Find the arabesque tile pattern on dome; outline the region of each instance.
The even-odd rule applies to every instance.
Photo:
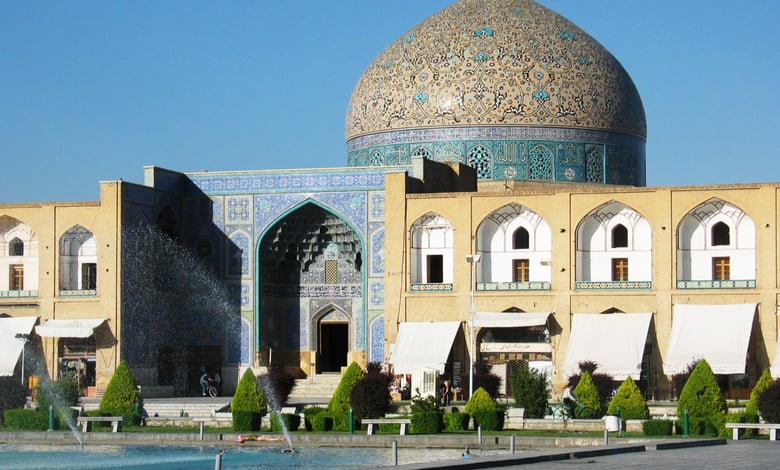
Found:
[[[354,89],[347,115],[346,128],[349,166],[390,166],[407,164],[413,154],[440,161],[459,161],[476,168],[480,179],[538,179],[644,185],[646,121],[641,99],[631,79],[617,60],[600,44],[567,19],[531,0],[461,0],[419,24],[389,47],[370,65]],[[580,164],[568,165],[566,154],[582,156]],[[591,144],[606,144],[595,160]],[[619,155],[619,166],[610,169],[609,159],[616,163]]]

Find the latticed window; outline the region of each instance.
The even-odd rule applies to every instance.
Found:
[[[611,243],[612,248],[624,248],[628,247],[628,233],[627,229],[624,225],[620,224],[612,228],[612,245]]]
[[[530,179],[537,180],[552,180],[552,153],[549,148],[542,145],[538,145],[529,151],[529,161],[530,171],[529,173]]]
[[[9,280],[9,290],[24,290],[24,270],[23,265],[10,265]]]
[[[712,264],[713,280],[730,280],[730,257],[713,257]]]
[[[325,284],[338,284],[339,280],[338,271],[338,260],[334,259],[330,260],[325,260]]]
[[[628,281],[629,276],[628,265],[628,258],[613,258],[612,261],[612,281]]]
[[[96,290],[97,263],[82,263],[82,275],[81,290]]]
[[[369,162],[369,166],[380,166],[384,165],[384,157],[379,151],[375,151],[371,154]]]
[[[712,228],[712,246],[726,246],[730,245],[730,229],[728,225],[722,222],[717,222]]]
[[[586,149],[586,178],[588,182],[603,183],[604,178],[603,177],[603,149],[599,146],[588,146]]]
[[[513,249],[529,249],[530,244],[530,240],[529,233],[525,228],[521,227],[514,232],[513,237]]]
[[[19,238],[15,238],[10,241],[9,246],[9,256],[24,256],[24,244]]]
[[[427,149],[423,147],[419,147],[412,152],[412,156],[417,157],[422,157],[426,159],[432,159],[432,155],[430,151]]]
[[[530,282],[530,264],[528,259],[517,259],[513,261],[513,282]]]
[[[481,179],[488,179],[492,178],[491,162],[492,158],[489,149],[479,145],[474,147],[468,152],[467,163],[468,165],[476,170],[477,177]]]

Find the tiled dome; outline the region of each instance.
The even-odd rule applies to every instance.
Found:
[[[347,113],[346,130],[350,166],[402,165],[414,154],[437,160],[458,160],[476,167],[481,178],[539,179],[643,185],[646,124],[643,106],[634,84],[619,62],[600,44],[567,19],[531,0],[461,0],[419,24],[387,48],[366,70],[354,90]],[[546,155],[533,154],[537,142],[563,144],[564,162],[557,159],[562,149],[556,145],[547,146],[549,162],[533,169],[533,163]],[[587,160],[595,153],[601,153],[601,163]],[[474,142],[489,140],[475,150]],[[619,164],[613,169],[609,168],[610,159]],[[603,146],[594,150],[588,143]]]

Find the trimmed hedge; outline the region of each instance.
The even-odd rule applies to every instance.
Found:
[[[692,371],[681,392],[677,408],[677,416],[681,417],[687,408],[690,418],[702,418],[709,417],[718,413],[723,413],[727,411],[726,403],[715,376],[706,360],[700,360]]]
[[[300,416],[297,414],[271,412],[271,430],[274,432],[281,432],[285,430],[290,431],[295,431],[299,429],[300,425]],[[282,426],[282,422],[284,423],[284,427]]]
[[[11,430],[36,431],[45,431],[49,429],[48,412],[41,409],[32,410],[30,409],[12,409],[5,411],[4,415],[5,423],[5,428]],[[55,412],[54,421],[54,430],[61,429],[61,421],[59,416]]]
[[[757,403],[760,414],[767,422],[774,423],[780,423],[780,380],[777,380],[764,390],[760,395]]]
[[[248,432],[260,430],[262,414],[254,411],[240,410],[232,410],[232,420],[233,430],[237,432]]]
[[[751,391],[749,400],[746,404],[745,409],[746,413],[758,415],[759,414],[758,405],[758,401],[761,394],[775,382],[769,370],[767,368],[759,378]]]
[[[647,436],[671,436],[673,431],[673,426],[674,422],[671,420],[645,420],[642,424],[643,434]]]
[[[444,430],[450,432],[466,431],[469,427],[469,423],[471,418],[468,413],[454,412],[448,413],[443,415],[444,425]]]
[[[745,411],[746,412],[732,413],[728,413],[725,417],[724,423],[759,423],[759,416],[755,414]],[[743,438],[753,437],[757,435],[757,429],[744,429],[739,431]],[[724,424],[720,430],[719,436],[729,438],[733,435],[733,430],[726,428]]]
[[[575,418],[587,419],[598,418],[602,417],[602,407],[599,392],[593,381],[591,374],[587,370],[582,372],[580,379],[574,391],[578,401],[575,407]]]
[[[619,387],[608,408],[607,414],[614,415],[618,415],[623,419],[647,419],[649,416],[649,409],[640,389],[629,375]]]
[[[504,410],[476,410],[473,415],[475,429],[481,427],[482,431],[499,431],[503,429],[504,423]]]
[[[347,369],[344,374],[328,404],[328,411],[334,414],[334,422],[338,421],[334,413],[348,413],[351,407],[351,393],[354,385],[364,377],[365,373],[361,367],[354,361]],[[338,429],[338,424],[335,425]],[[345,426],[344,430],[347,430]]]
[[[324,428],[324,420],[321,419],[318,424],[319,426],[315,425],[315,421],[320,415],[327,416],[327,408],[313,406],[303,409],[304,421],[304,426],[307,431],[315,431],[319,432],[326,431]],[[332,419],[330,419],[330,425],[332,428]]]
[[[417,412],[413,413],[410,432],[414,434],[433,434],[440,433],[444,427],[443,418],[443,413],[439,411],[428,411],[426,412]]]
[[[120,416],[124,417],[126,422],[130,421],[134,424],[140,424],[140,417],[135,413],[136,407],[143,407],[143,399],[130,369],[126,362],[123,359],[118,365],[114,373],[107,386],[104,394],[99,405],[99,410],[101,414],[108,416]]]
[[[264,394],[259,390],[257,378],[252,370],[248,368],[242,376],[235,392],[231,406],[231,410],[233,417],[233,430],[237,432],[251,432],[260,430],[261,416],[267,412]]]

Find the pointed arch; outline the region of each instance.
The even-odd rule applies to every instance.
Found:
[[[93,291],[97,289],[98,258],[96,237],[93,232],[80,225],[75,225],[62,234],[60,238],[60,254],[59,258],[60,270],[60,277],[59,281],[60,291]]]
[[[410,230],[411,246],[411,283],[416,284],[438,284],[451,285],[453,281],[453,253],[454,249],[453,238],[453,228],[449,220],[435,212],[429,212],[420,217],[412,223]]]

